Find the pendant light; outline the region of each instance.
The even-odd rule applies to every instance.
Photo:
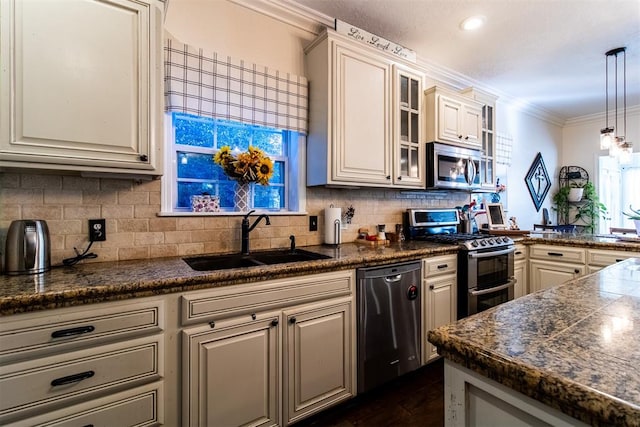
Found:
[[[608,50],[605,54],[606,66],[605,71],[606,81],[605,98],[606,96],[605,127],[600,132],[600,149],[609,149],[609,156],[616,157],[622,162],[630,160],[633,149],[633,144],[626,140],[626,46]],[[619,131],[618,124],[618,56],[621,53],[623,57],[622,85],[623,101],[623,130],[622,135],[615,136],[615,129]],[[614,87],[615,111],[614,126],[609,126],[609,79],[608,66],[610,57],[614,57],[615,64]]]

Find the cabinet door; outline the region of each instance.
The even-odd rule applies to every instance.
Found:
[[[565,282],[583,275],[585,271],[585,266],[576,264],[563,263],[535,260],[530,260],[530,285],[532,291],[537,291],[541,289],[547,289],[556,286]]]
[[[394,119],[393,150],[394,168],[393,182],[396,187],[409,187],[424,188],[424,166],[425,158],[422,134],[422,75],[396,65],[394,69]]]
[[[332,177],[334,181],[358,183],[381,186],[388,186],[392,185],[391,174],[391,156],[390,101],[391,68],[388,63],[371,56],[334,43],[334,65],[335,81],[333,96],[334,101],[332,151]]]
[[[454,142],[460,142],[463,136],[462,133],[461,125],[463,113],[463,106],[461,102],[455,100],[442,95],[438,96],[438,135],[440,140],[448,140]]]
[[[280,339],[279,312],[257,314],[255,320],[249,315],[183,331],[183,426],[238,426],[243,425],[264,426],[274,426],[280,424],[279,408],[280,404]]]
[[[75,0],[25,1],[3,0],[0,6],[2,10],[2,45],[1,62],[8,65],[2,67],[0,91],[1,117],[0,152],[4,166],[34,167],[79,170],[110,170],[119,169],[141,173],[151,173],[161,164],[154,139],[160,141],[161,101],[160,93],[161,13],[153,1],[109,0]]]
[[[528,268],[526,260],[514,261],[514,275],[516,282],[514,288],[514,298],[518,298],[527,294],[528,292]]]
[[[424,284],[426,299],[425,323],[426,323],[424,342],[427,343],[427,349],[425,363],[433,359],[438,357],[437,351],[436,347],[429,343],[426,338],[428,331],[441,326],[454,322],[456,319],[456,285],[457,275],[453,275],[439,276],[435,278],[429,278],[425,279]]]
[[[287,425],[353,396],[355,391],[355,374],[353,370],[355,365],[354,322],[352,315],[353,302],[351,298],[343,298],[329,302],[304,306],[285,311],[284,316],[287,323],[287,332],[284,339],[285,355],[283,397],[286,407],[286,415]]]
[[[464,111],[463,109],[461,128],[462,142],[472,145],[477,145],[479,149],[481,144],[482,122],[482,109],[471,105],[464,105]]]

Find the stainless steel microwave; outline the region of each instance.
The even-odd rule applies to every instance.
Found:
[[[481,188],[480,176],[481,158],[481,151],[477,150],[434,142],[428,142],[426,152],[427,159],[426,163],[427,173],[427,189],[441,189],[472,190]]]

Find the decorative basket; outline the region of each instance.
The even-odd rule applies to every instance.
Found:
[[[218,196],[213,196],[204,194],[202,195],[197,195],[191,196],[191,202],[192,212],[220,212],[220,200]]]

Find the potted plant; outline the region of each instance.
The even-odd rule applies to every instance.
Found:
[[[558,215],[558,224],[562,220],[567,221],[569,217],[569,213],[570,209],[569,200],[570,187],[560,187],[558,191],[553,195],[552,200],[554,205],[553,209],[557,211]]]
[[[579,185],[575,183],[572,183],[569,189],[568,200],[570,202],[577,202],[581,201],[584,193],[584,186]]]
[[[629,213],[623,212],[623,214],[633,220],[636,229],[636,233],[639,237],[640,235],[640,209],[637,210],[633,209],[631,205],[629,207],[632,213]]]
[[[606,218],[607,208],[599,199],[595,186],[592,182],[586,182],[583,187],[583,193],[582,202],[576,206],[576,213],[574,217],[574,222],[580,221],[584,223],[584,229],[586,233],[593,233],[596,228],[597,222],[600,217]]]

